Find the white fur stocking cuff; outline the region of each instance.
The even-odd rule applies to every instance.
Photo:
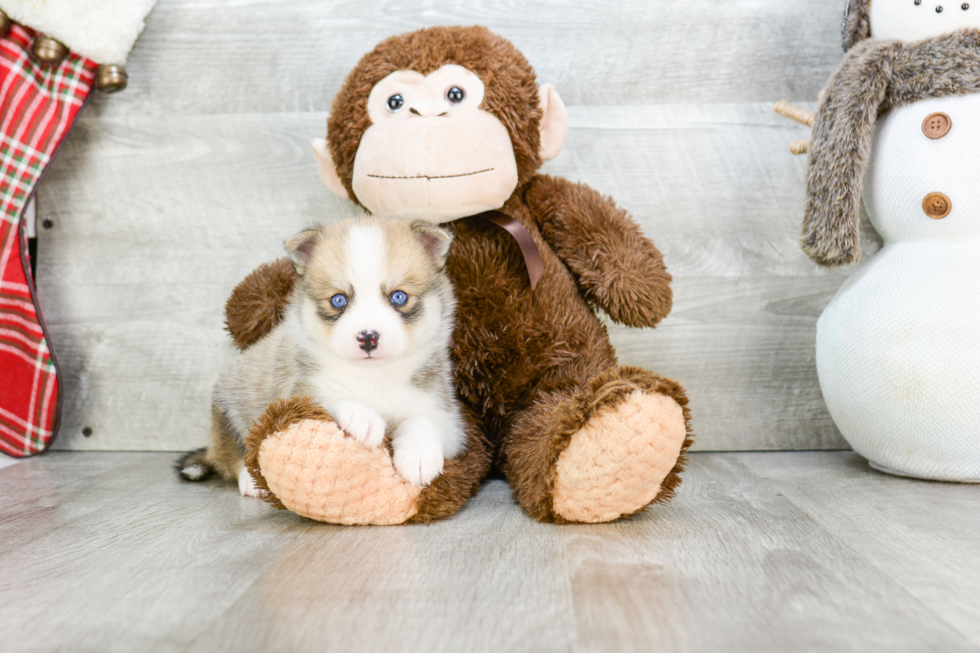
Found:
[[[124,64],[131,49],[144,27],[144,19],[155,5],[157,0],[0,0],[0,8],[13,20],[62,42],[76,53],[100,64]]]

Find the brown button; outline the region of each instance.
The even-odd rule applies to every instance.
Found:
[[[949,198],[945,194],[933,192],[926,196],[923,201],[922,207],[927,216],[933,219],[942,219],[948,216],[952,208],[952,204]]]
[[[937,112],[930,115],[923,121],[922,128],[924,134],[931,139],[938,139],[942,138],[948,134],[952,125],[951,119],[946,114]]]

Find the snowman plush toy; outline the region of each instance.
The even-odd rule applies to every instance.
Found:
[[[822,266],[846,265],[860,259],[859,221],[862,200],[870,221],[884,239],[884,247],[855,270],[823,313],[817,325],[816,361],[823,395],[836,424],[852,446],[879,471],[943,481],[980,482],[980,2],[937,0],[851,0],[844,16],[845,59],[823,90],[813,125],[802,248]]]

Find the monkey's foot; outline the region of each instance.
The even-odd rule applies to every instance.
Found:
[[[687,401],[679,387],[658,387],[666,382],[644,371],[638,371],[636,381],[641,381],[630,393],[596,411],[572,437],[558,459],[552,497],[554,514],[569,522],[592,523],[608,522],[639,511],[654,501],[669,499],[679,481],[683,452],[689,445],[686,411],[681,404]],[[594,397],[600,403],[607,383]],[[618,386],[627,380],[622,378],[610,382]],[[642,383],[656,379],[659,383]]]
[[[396,472],[388,446],[371,449],[345,435],[325,410],[306,397],[275,401],[251,430],[246,441],[246,466],[260,488],[266,491],[264,499],[282,509],[287,509],[314,520],[343,525],[391,525],[439,519],[455,513],[477,489],[490,466],[489,449],[471,426],[466,450],[456,460],[447,460],[444,473],[424,489],[411,485]]]
[[[337,524],[352,525],[358,524],[391,525],[404,523],[416,514],[420,489],[403,480],[397,473],[386,450],[382,448],[370,449],[348,437],[332,421],[304,420],[266,440],[258,454],[259,467],[270,490],[286,508],[311,519]]]

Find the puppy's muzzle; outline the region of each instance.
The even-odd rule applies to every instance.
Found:
[[[357,340],[361,349],[368,353],[369,353],[377,349],[380,336],[376,331],[361,331],[357,336]]]

